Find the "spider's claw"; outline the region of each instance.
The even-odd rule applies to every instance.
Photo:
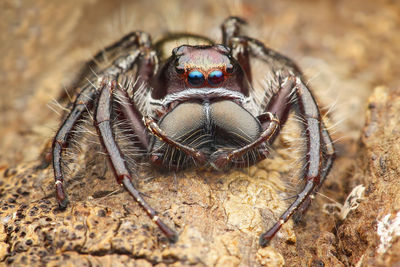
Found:
[[[64,197],[66,198],[62,199],[57,198],[59,209],[59,210],[64,211],[67,207],[69,203],[69,202],[68,198]]]
[[[265,234],[262,234],[259,239],[259,243],[261,247],[266,247],[269,243],[271,241],[272,237],[266,237]]]
[[[176,243],[178,240],[179,239],[177,234],[175,232],[174,235],[170,237],[169,236],[169,241],[172,243]]]
[[[59,209],[61,210],[65,210],[68,205],[69,201],[67,196],[65,193],[64,188],[61,182],[58,180],[55,185],[56,189],[56,195],[57,201],[59,205]]]
[[[153,220],[160,229],[165,235],[171,243],[176,243],[178,240],[178,236],[176,232],[169,227],[157,216],[153,217]]]
[[[279,231],[283,224],[284,223],[280,220],[271,228],[266,232],[261,235],[259,241],[260,246],[262,247],[266,247],[278,231]]]

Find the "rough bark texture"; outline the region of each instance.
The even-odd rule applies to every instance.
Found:
[[[155,1],[138,2],[89,0],[69,1],[18,1],[4,0],[0,10],[0,142],[0,264],[67,265],[203,266],[395,266],[400,264],[400,185],[399,181],[400,133],[399,55],[400,51],[400,5],[395,1],[232,1],[221,2],[209,1],[168,1],[168,4]],[[364,185],[366,189],[360,205],[343,219],[322,212],[324,204],[332,202],[320,195],[299,224],[288,223],[267,248],[258,247],[258,235],[270,225],[287,205],[279,193],[291,191],[287,188],[288,177],[293,177],[293,163],[299,155],[289,149],[296,143],[295,127],[288,126],[277,142],[272,157],[251,168],[222,174],[202,171],[181,173],[174,175],[154,173],[151,181],[139,181],[138,186],[167,223],[179,231],[179,243],[171,245],[127,193],[120,189],[111,175],[100,176],[94,169],[69,181],[67,189],[72,203],[65,212],[58,211],[54,196],[52,170],[48,163],[51,140],[60,122],[61,108],[51,101],[60,98],[64,87],[72,82],[83,62],[100,49],[130,31],[139,29],[151,33],[156,39],[169,31],[185,31],[202,34],[216,39],[220,38],[219,25],[228,15],[240,15],[249,21],[249,35],[257,37],[271,47],[293,58],[304,71],[322,107],[333,108],[326,119],[334,135],[338,156],[332,171],[321,193],[342,204],[356,185]]]

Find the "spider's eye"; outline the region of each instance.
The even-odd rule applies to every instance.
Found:
[[[176,73],[180,74],[184,74],[185,73],[185,69],[183,65],[180,63],[179,58],[180,57],[177,57],[174,62],[175,69]]]
[[[185,69],[177,66],[176,65],[175,69],[178,74],[184,74],[185,73]]]
[[[229,73],[233,73],[234,69],[233,65],[231,64],[229,64],[226,68],[226,72]]]
[[[224,75],[222,71],[218,70],[213,70],[208,76],[208,81],[211,86],[215,86],[218,85],[224,81]]]
[[[203,84],[205,80],[203,73],[197,70],[192,70],[188,75],[188,83],[193,86],[199,86]]]

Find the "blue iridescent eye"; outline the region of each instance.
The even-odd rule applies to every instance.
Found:
[[[208,81],[211,86],[215,86],[218,85],[224,81],[224,75],[222,71],[218,70],[213,70],[208,76]]]
[[[203,73],[199,72],[201,71],[193,70],[188,75],[188,83],[193,86],[199,86],[203,84],[205,80]]]

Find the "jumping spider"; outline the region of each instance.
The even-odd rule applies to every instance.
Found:
[[[259,41],[241,34],[244,21],[236,17],[229,17],[222,25],[222,44],[217,44],[205,37],[189,34],[169,35],[153,45],[149,36],[142,32],[133,32],[108,48],[104,51],[114,55],[114,59],[108,67],[101,69],[82,86],[70,112],[56,134],[53,144],[53,161],[56,195],[60,208],[66,208],[68,201],[63,185],[64,175],[61,163],[63,150],[70,145],[70,135],[80,118],[91,109],[94,113],[94,123],[100,140],[108,157],[117,181],[127,190],[171,241],[177,241],[177,234],[160,219],[153,208],[148,205],[134,185],[132,175],[137,170],[129,168],[115,136],[112,123],[118,106],[118,118],[123,118],[129,125],[137,146],[147,151],[135,160],[149,162],[162,168],[175,171],[191,167],[208,166],[217,170],[250,166],[266,158],[268,154],[267,147],[272,144],[287,120],[289,113],[292,109],[301,117],[306,143],[306,159],[304,165],[304,187],[295,200],[280,217],[273,227],[260,236],[260,245],[265,246],[296,211],[306,208],[328,175],[334,159],[334,150],[330,136],[321,119],[320,111],[310,90],[304,83],[302,73],[292,60],[266,47]],[[260,60],[271,69],[273,83],[264,92],[261,100],[255,96],[251,65],[253,59]],[[206,45],[184,45],[174,48],[170,57],[163,60],[161,48],[168,42],[175,42],[185,38],[198,40]],[[94,66],[94,60],[87,65]]]

